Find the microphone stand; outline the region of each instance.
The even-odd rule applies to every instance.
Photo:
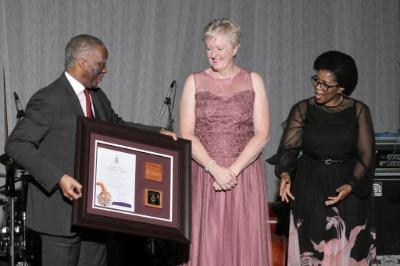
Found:
[[[175,254],[173,254],[173,258],[169,257],[168,243],[166,240],[151,238],[145,239],[145,248],[151,255],[151,261],[149,262],[151,266],[164,265],[168,266],[172,265],[176,265],[176,263],[172,262],[172,259],[175,259]],[[173,126],[174,120],[172,116],[172,111],[176,94],[176,82],[174,79],[171,84],[168,92],[166,97],[164,98],[163,105],[162,109],[159,115],[160,120],[162,118],[166,107],[168,109],[168,121],[166,129],[173,132]],[[175,242],[173,242],[172,251],[173,253],[177,253],[176,252]],[[171,101],[171,95],[174,90],[173,101]]]
[[[168,120],[167,129],[172,132],[173,130],[174,118],[173,120],[172,113],[173,106],[171,103],[171,98],[167,96],[164,101],[168,108]],[[168,259],[167,257],[168,264],[169,263],[173,265],[177,265],[177,245],[175,241],[173,241],[170,243],[172,246],[172,250],[169,250],[169,252],[172,252],[172,257],[171,255]],[[175,102],[176,90],[176,81],[174,80],[171,85],[173,89],[174,88],[175,89],[173,97],[173,98]]]
[[[166,106],[168,109],[168,117],[167,130],[172,131],[173,131],[173,126],[174,120],[172,116],[172,111],[175,99],[176,93],[176,82],[177,81],[173,80],[170,86],[169,91],[163,102],[163,107],[160,113],[159,118],[161,119],[163,115]],[[173,100],[172,102],[170,96],[174,90]]]
[[[174,120],[172,116],[171,99],[168,97],[167,97],[164,102],[167,105],[168,109],[168,121],[167,128],[169,131],[173,131],[173,126]]]

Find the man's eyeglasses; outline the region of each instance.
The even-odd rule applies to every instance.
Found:
[[[325,92],[332,88],[339,86],[339,84],[331,85],[328,84],[317,79],[319,78],[315,75],[313,76],[311,76],[311,82],[314,88],[315,86],[315,88],[319,85],[321,90]]]

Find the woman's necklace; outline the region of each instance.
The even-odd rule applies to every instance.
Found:
[[[228,77],[217,77],[214,75],[213,77],[216,84],[216,93],[218,96],[222,96],[223,94],[230,85],[233,79],[237,76],[240,71],[235,73],[234,73]]]
[[[215,81],[217,85],[216,91],[218,96],[222,96],[224,92],[230,83],[230,81],[233,79],[231,78],[229,79],[215,79]]]

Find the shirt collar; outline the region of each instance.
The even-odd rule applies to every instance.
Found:
[[[72,87],[76,94],[77,96],[85,90],[85,87],[77,80],[70,74],[66,71],[65,70],[65,75],[66,77],[70,83]]]

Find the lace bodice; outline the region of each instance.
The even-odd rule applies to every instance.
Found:
[[[194,73],[196,90],[196,128],[195,133],[212,158],[233,158],[238,156],[254,133],[253,124],[253,107],[255,95],[249,72],[242,70],[231,79],[216,79],[205,72]]]

